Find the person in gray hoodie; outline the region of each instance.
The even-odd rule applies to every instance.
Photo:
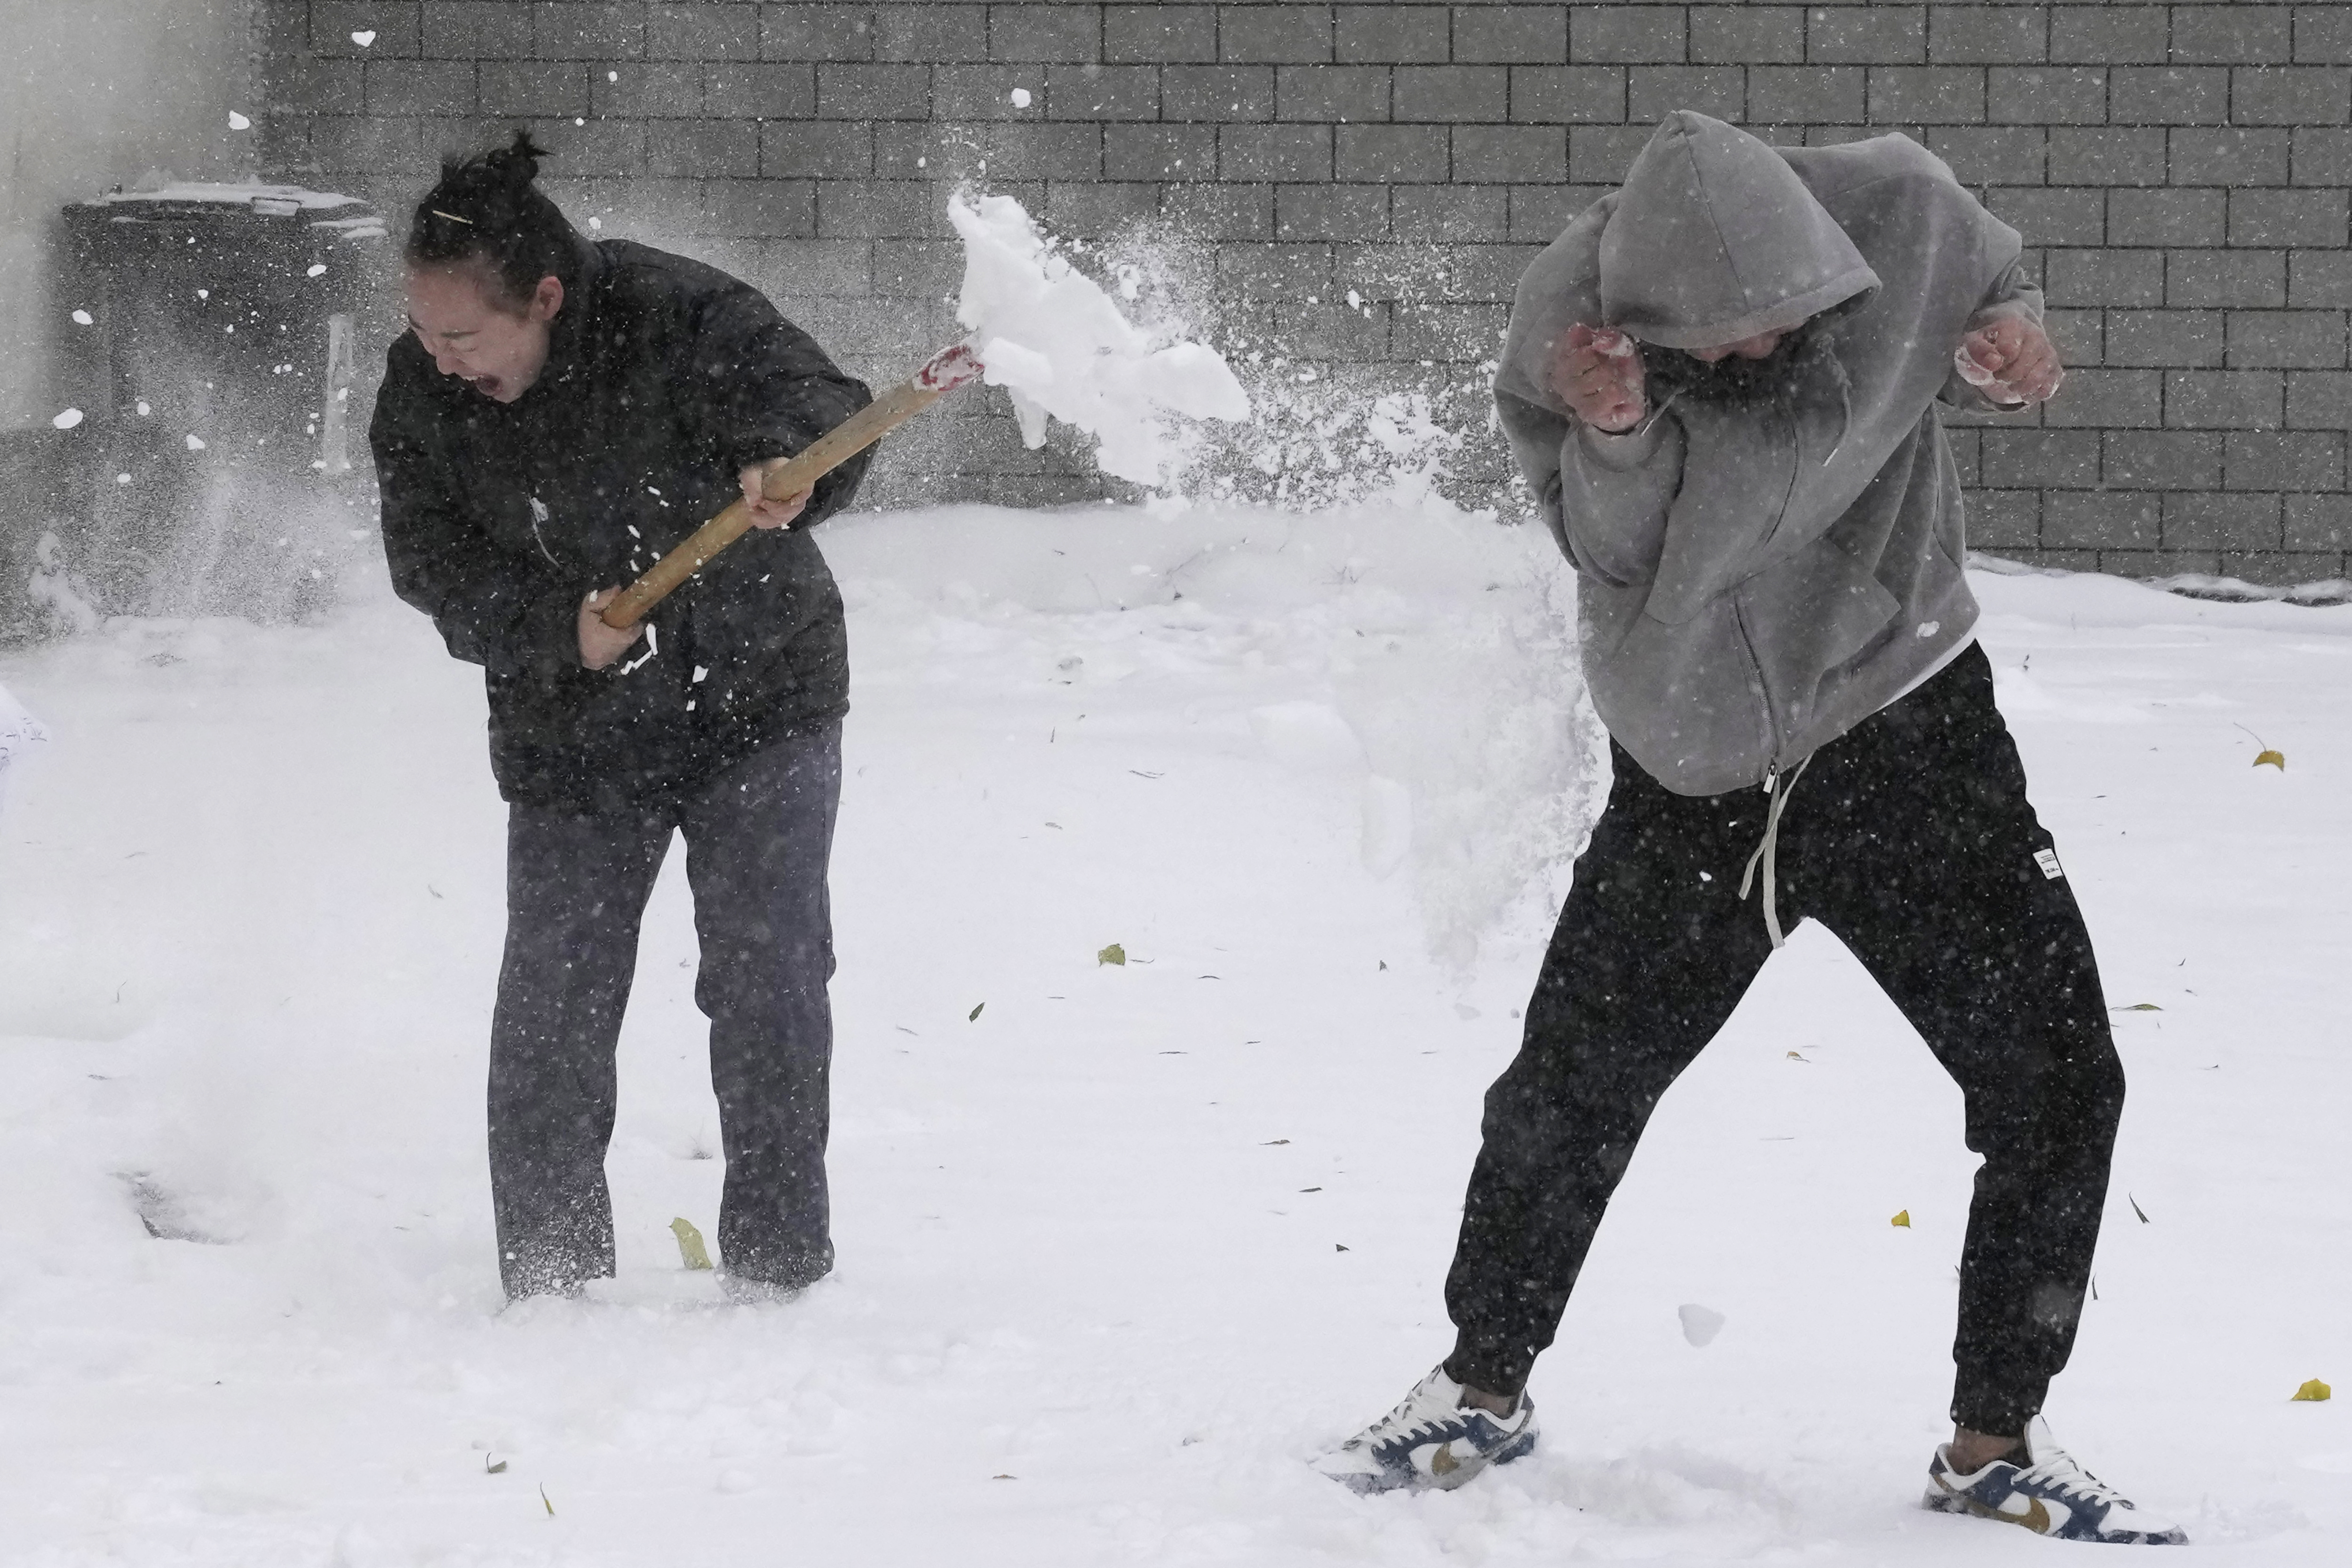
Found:
[[[1526,1012],[1521,1052],[1491,1089],[1446,1294],[1455,1350],[1394,1409],[1318,1464],[1359,1491],[1455,1485],[1535,1446],[1529,1370],[1553,1337],[1603,1211],[1658,1098],[1712,1037],[1791,923],[1811,915],[1836,931],[1906,1014],[1964,1092],[1968,1146],[1982,1154],[1961,1265],[1952,1439],[1933,1455],[1927,1503],[2078,1540],[2170,1542],[2184,1537],[2094,1479],[2052,1441],[2039,1411],[2071,1348],[2099,1227],[2124,1086],[2089,938],[1997,708],[1964,572],[1964,501],[1939,409],[2020,410],[2052,396],[2063,375],[2015,231],[1989,214],[1933,155],[1900,134],[1827,148],[1775,148],[1707,116],[1680,110],[1662,123],[1622,184],[1576,218],[1523,276],[1495,389],[1501,422],[1545,521],[1576,569],[1587,688],[1611,735],[1613,778]]]

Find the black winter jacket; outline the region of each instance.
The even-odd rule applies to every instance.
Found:
[[[371,429],[391,578],[401,597],[434,618],[454,657],[486,666],[492,769],[507,801],[589,811],[652,804],[698,784],[772,739],[835,722],[847,709],[846,640],[840,595],[807,528],[848,503],[866,467],[865,454],[826,477],[793,529],[750,532],[653,610],[649,642],[600,672],[581,665],[575,618],[584,595],[629,581],[737,497],[741,465],[797,452],[871,399],[754,289],[709,267],[630,242],[582,239],[578,277],[551,328],[551,354],[538,381],[515,403],[501,405],[438,371],[413,333],[394,342]]]

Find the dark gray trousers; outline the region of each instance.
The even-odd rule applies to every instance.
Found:
[[[724,1269],[740,1278],[792,1287],[810,1282],[832,1267],[826,1172],[832,1031],[827,986],[834,966],[826,876],[841,780],[839,726],[772,742],[684,798],[665,806],[583,815],[517,805],[509,811],[509,926],[492,1031],[488,1086],[488,1148],[502,1279],[509,1298],[567,1289],[614,1271],[613,1218],[604,1164],[614,1122],[616,1043],[632,980],[642,914],[674,830],[683,831],[701,953],[695,998],[710,1022],[710,1061],[727,1167],[717,1238]]]

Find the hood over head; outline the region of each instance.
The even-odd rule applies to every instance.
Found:
[[[1709,348],[1792,327],[1878,287],[1880,281],[1844,231],[1778,152],[1745,132],[1692,110],[1678,110],[1666,118],[1633,163],[1599,243],[1599,285],[1605,323],[1644,342],[1679,350]]]

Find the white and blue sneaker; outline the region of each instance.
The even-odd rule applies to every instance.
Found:
[[[1460,1405],[1465,1386],[1447,1375],[1441,1365],[1414,1387],[1393,1411],[1314,1463],[1315,1469],[1361,1494],[1400,1489],[1452,1489],[1462,1485],[1490,1465],[1508,1462],[1532,1451],[1538,1434],[1531,1399],[1523,1392],[1507,1417]]]
[[[2027,1463],[1996,1460],[1966,1476],[1950,1469],[1948,1446],[1938,1448],[1930,1465],[1930,1484],[1923,1501],[1927,1508],[2016,1524],[2053,1539],[2120,1543],[2175,1544],[2187,1542],[2185,1531],[2168,1521],[2146,1514],[2112,1488],[2100,1481],[2056,1445],[2045,1422],[2036,1415],[2026,1433]]]

